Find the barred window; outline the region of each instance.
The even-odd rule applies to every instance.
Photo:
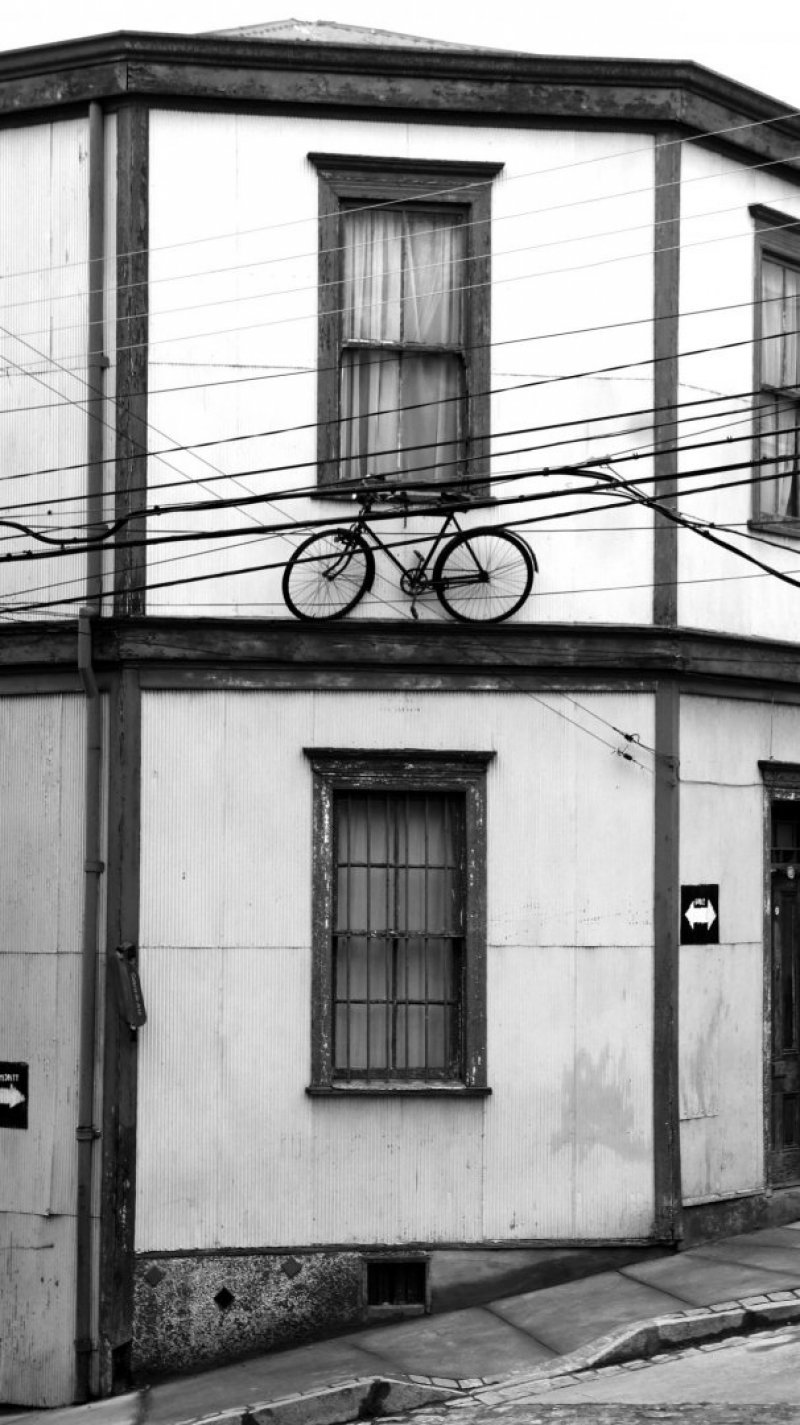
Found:
[[[491,753],[352,753],[310,748],[315,792],[314,881],[314,975],[311,1091],[486,1091],[485,1020],[485,772]]]
[[[333,1064],[335,1076],[345,1079],[458,1079],[462,1067],[461,1026],[465,858],[463,793],[375,792],[341,792],[334,795],[334,856],[336,876],[333,938]]]

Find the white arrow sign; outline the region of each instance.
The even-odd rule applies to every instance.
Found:
[[[691,903],[685,914],[693,931],[696,925],[703,924],[710,929],[717,917],[713,906],[709,900],[704,898],[696,898]]]
[[[26,1101],[25,1097],[14,1085],[0,1088],[0,1105],[14,1108]]]

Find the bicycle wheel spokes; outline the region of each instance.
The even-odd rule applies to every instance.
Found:
[[[499,622],[509,617],[526,601],[533,582],[534,558],[522,540],[501,529],[479,529],[456,537],[441,552],[434,571],[434,583],[440,602],[452,616],[463,621]]]
[[[374,572],[374,558],[369,548],[360,536],[343,528],[313,535],[297,548],[285,568],[283,578],[283,595],[289,609],[301,620],[330,619],[342,616],[352,608],[371,585]]]

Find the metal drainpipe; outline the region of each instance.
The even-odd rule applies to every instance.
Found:
[[[103,548],[97,547],[87,553],[87,606],[78,613],[78,670],[86,696],[85,771],[84,902],[83,911],[77,1144],[75,1364],[75,1400],[84,1401],[91,1396],[92,1340],[92,1312],[95,1281],[92,1210],[93,1145],[99,1134],[94,1122],[97,978],[99,942],[99,879],[105,867],[101,861],[102,703],[93,668],[91,618],[101,613]],[[101,534],[103,519],[103,368],[109,364],[103,352],[105,184],[104,179],[104,118],[101,106],[94,102],[89,105],[89,245],[88,358],[90,380],[99,395],[87,407],[87,529],[90,536]]]

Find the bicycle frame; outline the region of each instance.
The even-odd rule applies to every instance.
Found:
[[[381,550],[394,565],[402,579],[405,575],[424,586],[425,575],[438,550],[447,537],[463,531],[458,522],[456,510],[450,510],[442,516],[442,524],[434,539],[430,543],[428,551],[424,558],[415,550],[419,563],[415,566],[405,566],[391,548],[372,527],[370,520],[372,501],[363,502],[356,518],[348,528],[348,533],[367,537],[373,548]]]

